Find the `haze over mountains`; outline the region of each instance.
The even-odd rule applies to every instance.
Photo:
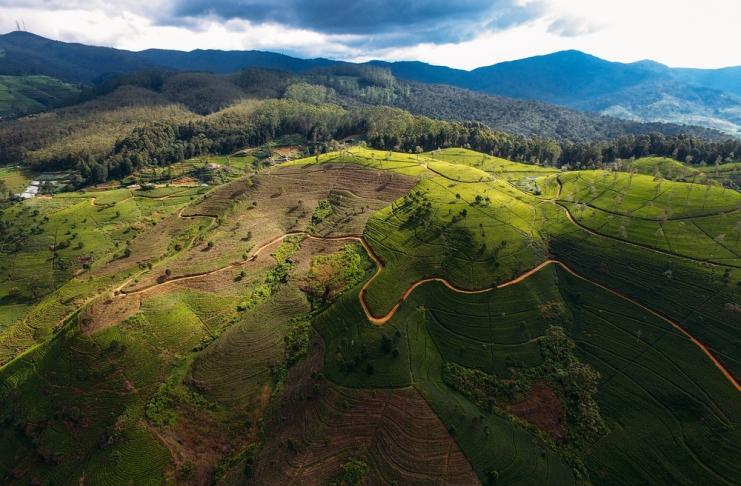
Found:
[[[639,122],[661,122],[708,127],[736,136],[741,135],[741,66],[714,70],[672,68],[650,61],[631,63],[610,62],[578,51],[563,51],[556,53],[497,64],[467,71],[417,62],[396,62],[370,61],[370,65],[387,68],[398,78],[428,84],[443,84],[499,96],[543,102]],[[154,49],[136,52],[55,41],[25,32],[14,32],[0,36],[0,75],[45,75],[72,83],[91,83],[123,73],[162,68],[186,71],[205,71],[215,73],[232,73],[248,67],[259,67],[299,73],[346,63],[327,59],[299,59],[281,54],[258,51],[193,50],[189,52]]]

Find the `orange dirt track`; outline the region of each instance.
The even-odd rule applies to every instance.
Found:
[[[380,317],[375,316],[369,308],[365,299],[365,294],[368,287],[384,268],[383,263],[361,235],[352,235],[328,237],[315,236],[305,232],[291,232],[275,238],[257,248],[249,259],[232,263],[226,266],[211,271],[175,277],[164,282],[155,284],[132,291],[118,290],[121,294],[129,295],[143,293],[155,288],[183,280],[192,279],[216,273],[242,265],[255,259],[259,254],[275,244],[291,236],[300,236],[307,238],[319,240],[352,241],[359,242],[376,264],[376,273],[364,284],[359,293],[359,300],[367,320],[376,325],[384,325],[393,317],[401,305],[417,287],[430,282],[440,282],[452,291],[467,294],[478,294],[488,292],[520,283],[547,266],[553,264],[559,266],[575,277],[588,282],[616,296],[637,306],[667,323],[684,335],[704,353],[737,391],[741,391],[741,385],[705,345],[679,324],[625,295],[579,274],[566,264],[558,260],[550,259],[544,261],[535,267],[524,272],[518,276],[495,286],[478,289],[467,289],[461,288],[441,277],[432,277],[421,279],[411,284],[405,291],[399,300],[388,313]]]

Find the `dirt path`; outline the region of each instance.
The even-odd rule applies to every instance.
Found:
[[[184,210],[188,209],[188,206],[186,206],[182,208],[177,212],[177,217],[183,219],[190,219],[203,217],[206,218],[216,219],[219,217],[216,215],[202,213],[185,215],[182,214]]]
[[[635,305],[656,317],[669,324],[684,335],[704,353],[711,361],[715,366],[734,387],[737,391],[741,391],[741,385],[734,377],[710,351],[705,345],[679,324],[633,299],[619,292],[609,288],[599,283],[589,279],[579,274],[562,262],[558,261],[554,261],[566,271],[575,277],[588,282],[614,295]]]
[[[454,292],[466,294],[481,294],[520,283],[549,265],[558,265],[575,277],[588,282],[616,296],[637,306],[667,323],[684,335],[704,353],[737,391],[741,391],[741,385],[705,345],[679,324],[625,295],[579,274],[563,262],[553,259],[549,259],[526,271],[514,278],[494,286],[477,289],[467,289],[459,287],[442,277],[431,277],[418,280],[414,282],[406,289],[397,303],[384,315],[380,317],[374,315],[367,304],[365,296],[367,290],[372,283],[384,269],[383,263],[361,235],[353,235],[326,237],[312,235],[306,232],[290,232],[275,238],[257,248],[248,259],[240,261],[209,271],[175,277],[165,281],[132,291],[124,291],[121,285],[118,290],[121,294],[128,295],[140,294],[156,288],[174,283],[217,273],[254,261],[260,254],[272,246],[290,237],[294,236],[317,240],[352,241],[360,243],[376,265],[376,270],[372,277],[365,282],[358,295],[360,304],[368,321],[375,325],[384,325],[394,316],[404,301],[408,299],[414,290],[422,285],[432,282],[437,282],[441,283]]]
[[[350,241],[360,242],[375,262],[378,269],[376,274],[381,270],[382,264],[362,238],[363,237],[355,235],[322,237],[315,236],[305,232],[289,232],[273,239],[262,245],[255,250],[249,258],[233,262],[221,267],[212,270],[188,274],[172,277],[164,281],[151,284],[134,290],[128,291],[123,288],[125,284],[117,288],[118,293],[126,295],[133,295],[143,293],[153,289],[179,282],[189,280],[219,273],[232,268],[236,268],[255,260],[262,252],[274,245],[292,236],[301,236],[305,238],[319,240]]]
[[[404,293],[402,297],[388,313],[382,317],[373,316],[368,307],[364,297],[364,292],[372,280],[371,278],[363,287],[359,296],[361,304],[368,320],[377,325],[382,325],[388,322],[394,315],[403,302],[407,299],[416,288],[428,282],[440,282],[452,291],[465,294],[478,294],[488,292],[520,283],[547,266],[552,264],[560,266],[571,275],[598,287],[618,297],[639,307],[643,310],[669,324],[684,335],[704,353],[737,391],[741,391],[741,385],[705,345],[679,324],[633,299],[619,292],[609,288],[578,273],[562,261],[552,259],[548,259],[533,268],[510,280],[491,287],[473,290],[460,288],[443,278],[437,277],[426,278],[414,282]],[[380,269],[374,276],[378,275]]]

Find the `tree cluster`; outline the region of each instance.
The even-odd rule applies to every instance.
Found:
[[[715,141],[684,135],[665,135],[658,133],[624,136],[608,141],[576,142],[495,132],[482,122],[461,122],[440,120],[414,115],[399,108],[363,105],[352,108],[343,108],[334,104],[312,102],[324,99],[330,91],[304,84],[289,86],[290,99],[243,102],[209,116],[184,121],[156,119],[147,124],[133,128],[127,135],[117,141],[111,150],[103,155],[93,154],[85,150],[59,154],[35,166],[41,169],[77,169],[81,183],[98,183],[113,178],[120,178],[147,166],[163,166],[207,154],[228,154],[246,147],[262,145],[285,135],[298,135],[305,140],[310,152],[327,151],[333,141],[364,133],[370,146],[379,149],[409,152],[427,151],[449,147],[465,147],[489,154],[527,163],[578,168],[595,168],[616,160],[649,155],[662,155],[693,164],[712,164],[738,158],[741,154],[741,141],[734,139]],[[24,156],[8,147],[15,158]]]

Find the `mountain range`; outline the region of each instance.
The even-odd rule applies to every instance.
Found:
[[[418,83],[447,85],[497,96],[546,103],[638,122],[658,122],[700,126],[714,129],[741,137],[741,66],[718,69],[695,69],[673,68],[651,61],[628,63],[611,62],[582,52],[572,50],[496,64],[468,71],[418,62],[396,62],[372,61],[367,64],[388,69],[397,78]],[[97,84],[121,74],[154,69],[168,69],[182,71],[202,71],[220,74],[232,73],[251,67],[258,67],[300,73],[348,63],[326,59],[301,59],[272,52],[203,50],[183,51],[152,49],[137,52],[56,41],[26,32],[17,31],[0,36],[0,75],[45,75],[68,83]]]
[[[639,121],[654,121],[698,125],[717,129],[735,135],[741,134],[741,67],[708,70],[673,68],[651,61],[628,63],[610,62],[582,52],[572,50],[497,64],[468,71],[458,70],[416,62],[402,62],[390,63],[374,61],[375,65],[388,67],[396,76],[410,80],[447,84],[506,97],[533,100]]]

